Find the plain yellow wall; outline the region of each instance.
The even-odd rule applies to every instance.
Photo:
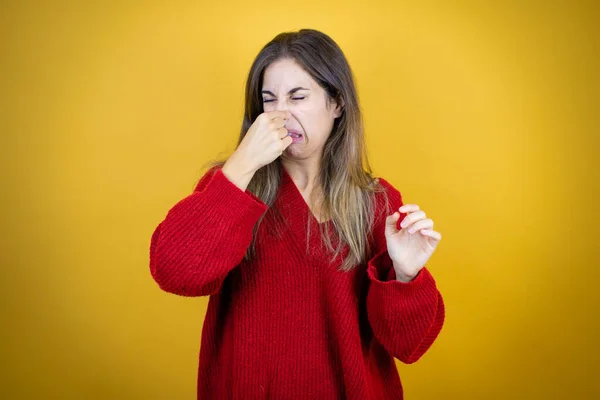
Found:
[[[150,235],[172,205],[191,192],[206,162],[233,151],[241,122],[244,80],[255,55],[278,32],[308,27],[322,30],[339,43],[353,68],[365,118],[368,147],[375,173],[388,179],[403,193],[405,201],[419,204],[433,220],[444,238],[429,264],[448,306],[446,324],[436,343],[418,363],[408,366],[398,363],[408,399],[590,399],[600,395],[598,372],[599,239],[598,230],[598,69],[598,7],[592,2],[361,2],[358,1],[166,2],[116,1],[92,2],[3,2],[0,20],[3,217],[1,242],[2,378],[0,397],[8,399],[194,399],[198,350],[207,298],[182,298],[159,291],[148,270]]]

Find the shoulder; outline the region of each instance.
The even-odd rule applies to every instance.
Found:
[[[397,210],[403,204],[401,192],[390,182],[382,177],[377,177],[374,179],[375,189],[374,188],[377,212],[383,212],[388,215]]]
[[[396,196],[401,196],[401,194],[399,190],[391,183],[389,181],[382,177],[376,177],[374,181],[386,194]]]
[[[208,169],[203,175],[197,182],[195,185],[195,187],[194,191],[202,191],[207,185],[215,175],[222,167],[222,165],[213,165],[208,168]]]

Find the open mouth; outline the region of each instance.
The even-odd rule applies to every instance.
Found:
[[[300,133],[294,130],[288,130],[288,136],[290,136],[293,140],[292,144],[293,143],[298,143],[303,141],[303,135]]]

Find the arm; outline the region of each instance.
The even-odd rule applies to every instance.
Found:
[[[150,249],[150,269],[152,276],[160,288],[168,292],[184,296],[203,296],[217,293],[228,273],[241,262],[252,239],[253,227],[267,209],[266,205],[249,191],[243,190],[226,177],[221,168],[214,168],[203,176],[192,194],[180,201],[172,207],[165,218],[157,227],[152,235]]]
[[[401,194],[384,180],[379,179],[388,194],[390,208],[385,210],[385,201],[378,200],[378,214],[374,228],[374,257],[368,262],[367,271],[369,282],[369,289],[367,295],[367,314],[374,336],[390,354],[407,364],[416,362],[431,346],[441,330],[445,319],[445,310],[443,300],[429,271],[424,267],[412,281],[405,283],[397,280],[392,261],[387,251],[385,235],[385,218],[403,205]],[[402,222],[401,217],[397,226]]]

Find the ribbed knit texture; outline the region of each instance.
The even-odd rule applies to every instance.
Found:
[[[198,399],[403,399],[402,387],[393,357],[405,363],[414,363],[428,350],[441,330],[444,320],[444,303],[431,274],[425,266],[412,282],[404,283],[395,280],[395,274],[385,243],[385,203],[380,193],[377,198],[376,222],[372,238],[375,256],[365,265],[359,265],[350,272],[339,271],[340,257],[334,262],[321,244],[319,225],[288,173],[284,170],[279,193],[274,206],[285,219],[285,227],[278,226],[271,210],[251,192],[239,190],[219,169],[212,169],[200,180],[194,192],[174,205],[153,233],[150,248],[150,268],[152,276],[163,290],[182,296],[211,295],[202,331],[197,386]],[[252,238],[253,227],[264,213],[265,217],[259,228],[255,259],[246,262],[244,256]],[[379,179],[388,194],[392,209],[397,210],[402,204],[401,194],[385,180]],[[306,232],[310,218],[311,233],[308,244]]]

